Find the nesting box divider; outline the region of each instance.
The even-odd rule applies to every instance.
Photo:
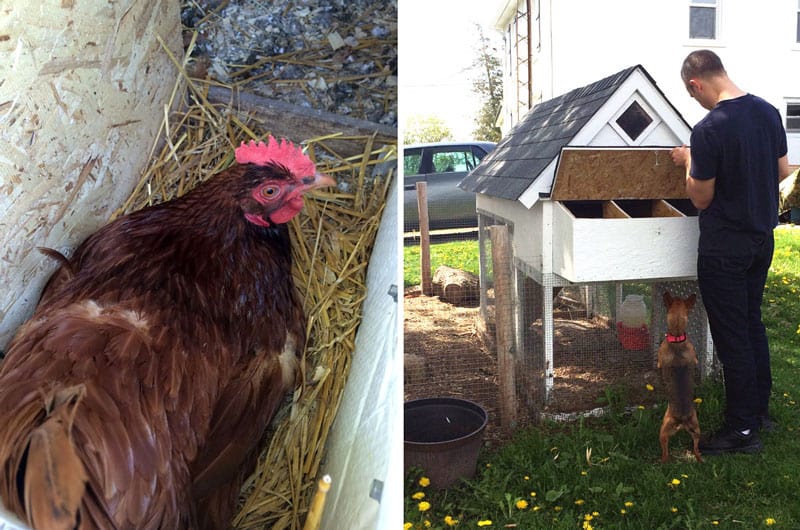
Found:
[[[661,199],[656,200],[652,201],[652,217],[685,217],[685,214],[673,206],[668,202]]]
[[[625,219],[630,217],[616,202],[612,200],[603,202],[603,213],[602,217],[606,219]]]

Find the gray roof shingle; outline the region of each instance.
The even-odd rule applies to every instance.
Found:
[[[560,152],[588,122],[617,89],[636,69],[640,69],[652,80],[642,66],[636,65],[593,83],[540,103],[531,109],[522,119],[459,185],[465,190],[511,200],[518,199]]]

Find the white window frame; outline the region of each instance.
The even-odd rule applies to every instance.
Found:
[[[692,44],[705,43],[719,44],[721,41],[722,30],[721,32],[721,0],[713,0],[713,3],[707,0],[706,1],[696,0],[689,0],[689,14],[688,39]],[[692,8],[696,8],[713,9],[715,14],[714,21],[714,38],[700,37],[691,37],[691,12]]]

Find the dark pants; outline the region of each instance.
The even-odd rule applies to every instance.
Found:
[[[769,348],[765,328],[761,319],[761,305],[765,283],[774,248],[774,239],[771,233],[762,240],[754,242],[752,251],[745,255],[733,256],[698,256],[698,279],[700,291],[709,322],[716,351],[723,368],[726,398],[725,422],[729,427],[739,430],[760,427],[759,417],[767,414],[768,403],[772,384]]]

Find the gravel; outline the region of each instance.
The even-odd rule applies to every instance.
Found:
[[[191,51],[193,75],[212,79],[267,98],[396,127],[397,119],[397,2],[384,0],[279,1],[239,0],[234,1],[201,0],[182,3],[182,21],[185,28],[184,42],[188,46],[196,32],[197,38]]]

